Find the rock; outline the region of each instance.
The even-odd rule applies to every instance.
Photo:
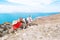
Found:
[[[12,25],[10,24],[1,24],[0,27],[0,34],[1,36],[5,35],[9,33],[9,29],[11,29]]]
[[[6,22],[3,24],[10,25],[12,23]]]

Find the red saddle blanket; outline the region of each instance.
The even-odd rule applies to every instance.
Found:
[[[13,30],[15,30],[21,27],[22,26],[22,22],[17,22],[17,23],[13,25]]]

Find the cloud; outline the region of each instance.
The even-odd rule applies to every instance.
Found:
[[[46,5],[51,3],[55,1],[53,0],[7,0],[8,2],[19,3],[20,4],[31,5],[43,4],[47,4]]]
[[[56,1],[57,0],[6,0],[7,4],[0,4],[0,13],[7,13],[20,12],[60,12],[59,6],[60,7],[59,5],[57,6],[56,7],[57,3],[56,5],[52,4],[54,5],[50,5]],[[17,4],[18,4],[18,5],[17,6]]]

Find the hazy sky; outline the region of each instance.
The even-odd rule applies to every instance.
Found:
[[[0,13],[8,13],[21,12],[60,12],[60,0],[0,0]]]

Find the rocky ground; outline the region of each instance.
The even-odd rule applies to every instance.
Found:
[[[32,23],[35,23],[35,21],[38,25],[27,26],[29,27],[26,29],[22,29],[24,30],[19,29],[15,32],[17,33],[9,34],[8,34],[2,37],[0,37],[0,40],[60,40],[60,13],[57,18],[56,16],[58,15],[55,15],[43,18],[44,19],[38,19],[38,21],[36,20]],[[45,21],[42,21],[43,20]],[[40,22],[41,22],[41,23],[40,24]],[[43,22],[43,23],[42,24],[42,22]]]
[[[22,30],[19,29],[16,33],[12,34],[8,34],[0,38],[0,40],[60,40],[60,26],[59,25],[55,26],[57,25],[53,26],[55,25],[48,26],[38,25],[36,26],[35,24],[34,26],[30,26],[29,28]],[[49,25],[51,24],[47,24],[45,25]],[[52,27],[51,28],[51,26],[52,26]]]

